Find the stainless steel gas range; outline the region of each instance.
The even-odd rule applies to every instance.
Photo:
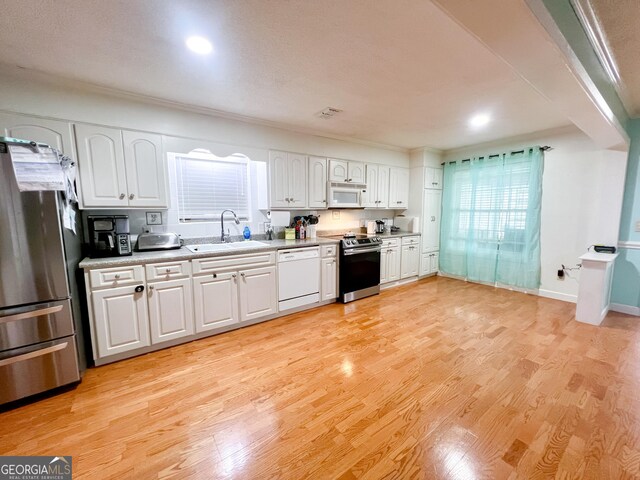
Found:
[[[369,296],[378,294],[380,290],[380,270],[382,241],[380,237],[361,234],[348,233],[340,236],[333,236],[333,238],[341,238],[340,247],[340,259],[339,278],[340,290],[339,301],[345,303]]]

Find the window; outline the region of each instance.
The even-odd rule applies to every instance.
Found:
[[[539,146],[521,151],[448,163],[444,167],[444,186],[442,199],[441,236],[439,261],[442,272],[479,282],[514,286],[529,289],[538,288],[540,276],[540,226],[543,160],[543,156]]]
[[[231,209],[243,220],[250,220],[251,205],[249,175],[249,162],[247,158],[241,155],[234,155],[223,158],[207,153],[192,152],[187,155],[176,155],[175,160],[177,191],[177,200],[178,218],[180,222],[218,221],[223,210]]]

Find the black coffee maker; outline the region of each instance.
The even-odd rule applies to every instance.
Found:
[[[89,255],[93,258],[100,257],[123,256],[131,255],[132,253],[130,238],[129,217],[126,215],[87,215],[89,235],[90,249]]]

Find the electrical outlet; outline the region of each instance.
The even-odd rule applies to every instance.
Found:
[[[333,220],[339,220],[340,218],[340,211],[336,210],[335,209],[332,213],[332,216]]]

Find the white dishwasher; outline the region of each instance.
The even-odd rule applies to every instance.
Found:
[[[320,261],[319,246],[309,248],[297,248],[278,251],[278,283],[279,311],[282,311],[319,302],[320,298]]]

